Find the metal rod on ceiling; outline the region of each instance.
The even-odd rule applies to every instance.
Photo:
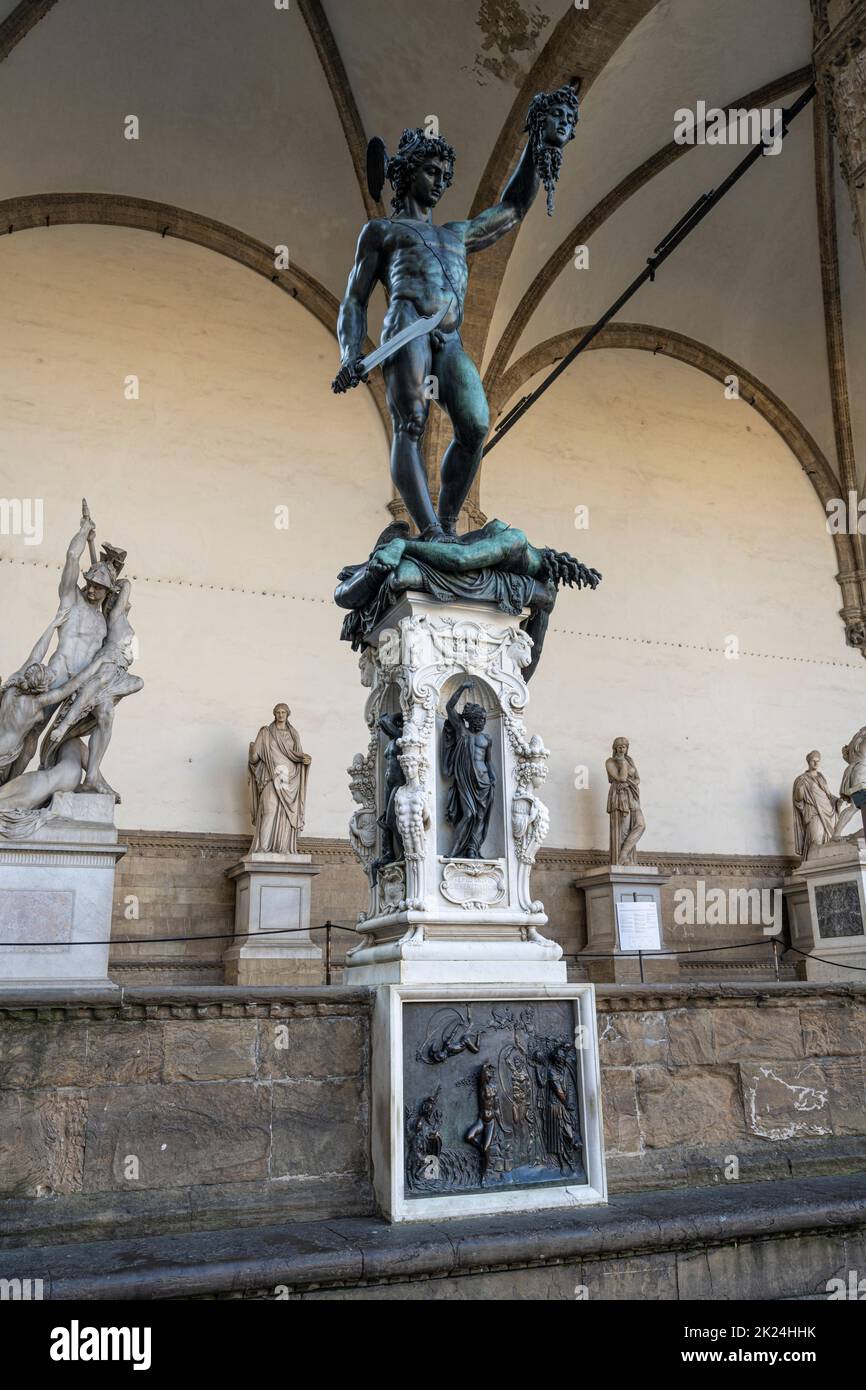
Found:
[[[653,281],[660,266],[699,224],[764,153],[767,147],[763,139],[744,158],[718,187],[702,195],[657,245],[647,260],[646,266],[610,307],[569,351],[531,394],[522,397],[496,426],[493,438],[485,445],[482,456],[486,456],[570,364],[592,341],[646,281]],[[790,124],[815,96],[816,87],[813,82],[789,108],[783,108],[781,140],[787,135]]]

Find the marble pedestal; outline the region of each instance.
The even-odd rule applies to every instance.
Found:
[[[225,872],[236,884],[235,939],[224,954],[226,985],[320,985],[323,979],[322,952],[310,937],[311,884],[319,869],[313,868],[310,855],[251,853]]]
[[[3,988],[47,986],[107,985],[115,864],[126,852],[126,846],[120,845],[114,823],[115,803],[111,795],[55,793],[47,810],[38,816],[42,823],[25,837],[0,837],[0,982]]]
[[[394,1221],[540,1209],[606,1201],[593,986],[568,984],[560,945],[542,934],[548,918],[529,885],[536,854],[549,829],[548,812],[538,794],[546,776],[548,753],[539,737],[530,738],[522,719],[529,695],[522,673],[531,658],[531,641],[514,617],[487,603],[440,603],[412,592],[401,599],[369,635],[360,662],[370,743],[349,769],[356,809],[350,824],[350,840],[367,874],[370,898],[357,923],[362,941],[347,955],[346,982],[375,986],[372,1087],[374,1185],[380,1210]],[[495,776],[492,808],[479,858],[454,857],[455,831],[448,814],[452,762],[443,756],[448,703],[466,681],[472,686],[456,703],[471,702],[485,709],[489,764]],[[387,786],[385,746],[397,755],[404,782]],[[397,857],[388,863],[387,829],[394,823]],[[402,716],[402,736],[394,742],[395,716]],[[382,715],[392,732],[379,729]]]
[[[531,658],[531,639],[519,628],[519,619],[488,603],[438,603],[424,594],[408,593],[369,635],[360,661],[362,682],[370,691],[365,712],[370,739],[367,755],[358,755],[351,770],[353,793],[361,808],[354,815],[349,837],[368,876],[370,902],[358,921],[364,940],[347,955],[346,982],[362,984],[455,983],[566,983],[561,946],[541,934],[547,920],[542,903],[531,896],[530,877],[536,853],[548,830],[548,811],[536,793],[546,777],[548,753],[539,739],[529,739],[522,717],[529,695],[521,672]],[[493,808],[480,860],[450,857],[455,832],[446,815],[449,781],[442,772],[442,736],[448,699],[466,679],[473,683],[467,699],[484,707],[496,781]],[[378,729],[379,716],[400,713],[405,721],[401,752],[411,758],[412,775],[399,793],[398,813],[403,822],[402,852],[397,862],[375,866],[383,852],[383,837],[376,827],[385,810],[384,737]]]
[[[835,980],[858,981],[864,977],[846,966],[866,967],[866,847],[862,838],[821,845],[782,885],[787,906],[792,945],[807,955],[796,957],[808,980],[822,981]]]
[[[582,954],[589,979],[596,982],[632,983],[641,981],[641,963],[638,956],[623,951],[647,950],[644,959],[644,978],[651,978],[647,967],[653,951],[664,950],[661,904],[661,889],[670,875],[662,875],[655,866],[639,864],[604,866],[589,871],[573,884],[584,893],[586,912],[587,942]],[[658,957],[668,966],[672,965],[671,957]],[[658,966],[652,976],[658,978]]]

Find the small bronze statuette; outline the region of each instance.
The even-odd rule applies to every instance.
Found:
[[[481,705],[468,701],[458,714],[456,706],[461,696],[473,688],[472,681],[463,682],[446,705],[447,721],[442,734],[442,768],[445,776],[452,779],[446,811],[447,820],[456,827],[450,858],[481,859],[493,807],[496,776],[492,763],[492,738],[484,732],[487,715]]]

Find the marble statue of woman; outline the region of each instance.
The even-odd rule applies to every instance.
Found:
[[[262,727],[250,747],[249,762],[251,794],[251,814],[255,831],[252,853],[298,854],[298,832],[303,831],[308,771],[311,760],[302,750],[298,734],[289,722],[290,709],[286,704],[280,703],[273,709],[274,719],[270,725]]]
[[[807,769],[796,778],[792,790],[796,852],[802,861],[810,857],[815,849],[830,842],[834,835],[839,804],[837,798],[832,795],[825,778],[819,767],[821,755],[816,749],[807,754]]]
[[[627,738],[619,737],[613,741],[612,756],[607,759],[605,765],[610,785],[607,806],[607,811],[610,817],[610,861],[612,865],[626,865],[636,863],[636,846],[646,827],[640,804],[639,785],[640,781],[635,762],[628,756],[629,742]]]

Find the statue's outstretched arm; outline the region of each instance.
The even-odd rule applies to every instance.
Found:
[[[473,685],[471,681],[467,681],[462,683],[452,695],[446,705],[446,714],[450,724],[462,734],[466,730],[461,716],[457,714],[456,707],[458,700],[463,693],[472,689]]]
[[[540,188],[540,181],[536,172],[530,146],[527,142],[519,161],[501,196],[500,201],[463,225],[467,253],[485,249],[517,226],[529,210]]]
[[[36,698],[36,704],[40,709],[50,705],[55,706],[80,689],[92,676],[96,674],[106,660],[104,652],[101,648],[91,662],[79,672],[70,678],[62,685],[44,692]]]
[[[80,561],[89,537],[96,532],[90,515],[84,515],[78,531],[71,540],[64,565],[58,590],[61,600],[68,602],[72,597],[77,587],[80,575]]]
[[[42,663],[55,632],[66,620],[70,609],[65,605],[61,605],[57,612],[45,630],[40,636],[21,669],[25,669],[29,665],[35,663]]]
[[[362,349],[367,331],[367,307],[378,277],[381,242],[380,224],[374,221],[367,224],[362,231],[357,244],[355,260],[338,314],[337,335],[341,350],[342,367],[331,386],[337,393],[358,385],[361,379],[353,369],[362,356]]]

